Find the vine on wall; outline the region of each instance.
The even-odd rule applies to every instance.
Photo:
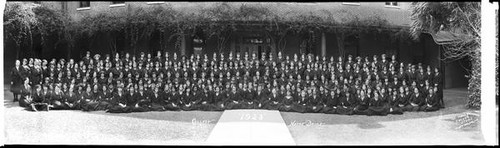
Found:
[[[67,19],[61,15],[57,15],[48,8],[42,13],[55,17],[41,21],[44,25],[55,26],[61,28],[58,33],[63,37],[68,39],[68,42],[72,45],[79,40],[88,40],[88,45],[92,45],[98,34],[104,34],[110,38],[115,39],[109,42],[111,50],[117,52],[116,38],[123,34],[129,49],[135,51],[140,41],[145,40],[150,40],[152,35],[156,32],[159,32],[161,40],[160,47],[164,50],[171,40],[175,39],[175,47],[178,51],[181,46],[183,36],[194,36],[196,29],[201,29],[208,39],[213,38],[217,39],[217,50],[222,51],[233,32],[240,30],[257,29],[262,30],[271,41],[274,49],[278,51],[283,51],[286,46],[285,36],[292,34],[305,34],[308,43],[306,49],[310,50],[314,48],[314,42],[318,42],[319,33],[325,32],[336,33],[339,44],[340,53],[344,53],[342,43],[346,36],[364,33],[375,33],[406,34],[400,30],[406,30],[407,28],[392,25],[382,18],[376,17],[367,17],[362,19],[355,15],[349,14],[343,14],[346,12],[333,12],[329,10],[323,10],[318,13],[294,11],[293,10],[287,13],[278,13],[278,9],[267,5],[255,4],[238,4],[222,2],[206,7],[197,7],[193,11],[179,10],[175,9],[169,4],[154,7],[150,9],[129,6],[126,13],[118,11],[107,11],[88,14],[78,21],[74,21]],[[25,25],[23,34],[29,34],[28,30],[32,30],[29,25]],[[39,22],[20,18],[26,24]],[[338,15],[346,16],[341,20],[334,19]],[[10,27],[11,32],[15,32],[15,28]],[[401,36],[394,36],[394,38],[401,38]],[[27,13],[28,16],[35,15]],[[46,35],[51,33],[44,32]],[[51,21],[54,19],[58,21]]]

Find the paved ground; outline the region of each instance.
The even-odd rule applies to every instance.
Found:
[[[12,94],[4,87],[5,97],[4,105],[5,109],[5,144],[18,144],[22,143],[33,144],[112,144],[187,144],[191,145],[204,144],[223,112],[203,112],[199,111],[179,112],[155,112],[120,114],[111,114],[100,111],[94,112],[69,111],[30,112],[18,107],[18,103],[12,103]],[[380,117],[331,115],[321,114],[308,114],[281,112],[282,117],[296,143],[300,145],[307,144],[413,144],[480,144],[484,142],[479,125],[465,130],[456,130],[457,124],[451,119],[466,112],[473,112],[465,109],[466,89],[447,89],[445,93],[446,108],[434,113],[406,113],[402,115],[392,115]]]
[[[240,109],[236,110],[230,110],[224,111],[218,122],[208,138],[206,142],[209,145],[286,145],[290,146],[296,144],[282,118],[279,111],[275,110]]]

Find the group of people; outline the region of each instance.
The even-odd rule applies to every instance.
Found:
[[[442,91],[441,75],[438,69],[416,64],[397,62],[395,56],[388,57],[384,54],[365,58],[348,56],[346,60],[341,57],[331,58],[303,54],[290,56],[278,52],[276,58],[271,54],[267,55],[230,53],[226,59],[225,54],[201,55],[179,56],[175,53],[171,54],[158,51],[156,55],[142,53],[137,58],[129,54],[121,55],[117,53],[113,55],[106,54],[103,58],[98,54],[92,56],[88,51],[81,61],[59,59],[45,60],[33,58],[17,60],[11,72],[12,80],[11,90],[14,95],[14,101],[19,101],[19,105],[34,111],[54,109],[80,110],[89,111],[102,110],[112,113],[143,112],[148,111],[185,110],[221,111],[231,109],[264,109],[308,113],[379,115],[402,114],[406,111],[436,111],[444,106]]]

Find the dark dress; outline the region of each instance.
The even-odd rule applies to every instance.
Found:
[[[322,112],[328,114],[334,114],[338,113],[336,112],[338,104],[338,100],[340,96],[336,94],[337,95],[328,95],[327,100],[323,102],[326,102],[325,108],[324,106]]]
[[[116,93],[113,95],[113,99],[111,103],[112,105],[112,107],[106,112],[113,113],[127,113],[131,112],[131,108],[127,105],[128,103],[127,96],[124,94]],[[124,106],[120,106],[119,103],[126,105]]]
[[[409,98],[409,102],[407,106],[405,108],[406,111],[413,111],[411,112],[422,111],[424,108],[425,101],[422,97],[424,96],[422,94],[418,93],[414,94],[412,94]],[[413,103],[417,105],[418,106],[412,106],[411,103]]]
[[[182,94],[177,93],[173,93],[175,94],[169,95],[167,96],[165,108],[168,110],[175,111],[179,111],[180,109],[181,102],[180,104],[180,102],[182,98],[181,99]]]
[[[42,92],[38,92],[34,94],[33,97],[32,105],[34,105],[35,109],[38,110],[47,110],[48,105],[48,101],[45,101],[44,97],[43,96]]]
[[[357,100],[351,96],[350,97],[344,96],[341,100],[339,106],[337,108],[337,113],[343,115],[353,115],[354,113],[354,109],[358,104]]]
[[[179,100],[183,102],[180,105],[181,109],[184,111],[190,111],[194,109],[193,107],[192,100],[194,100],[195,95],[194,97],[193,95],[189,93],[185,93],[185,94],[180,96],[183,97]]]
[[[217,106],[216,107],[217,103],[214,101],[217,99],[215,95],[216,94],[214,94],[210,92],[204,92],[202,96],[202,100],[199,106],[200,108],[200,110],[209,111],[216,110]],[[219,97],[218,95],[217,97]]]
[[[74,110],[79,109],[78,106],[79,108],[78,102],[77,104],[78,100],[78,96],[74,93],[72,92],[68,92],[68,93],[64,95],[64,101],[63,99],[64,108],[67,109]]]
[[[398,96],[391,96],[388,101],[389,105],[389,114],[403,114],[403,109],[399,106],[400,100],[401,98]],[[391,110],[392,108],[392,112]]]
[[[292,111],[293,103],[294,99],[292,95],[289,95],[285,96],[283,100],[283,104],[280,106],[279,110],[282,111],[288,112]]]
[[[239,109],[241,107],[241,103],[240,94],[238,93],[231,92],[229,95],[228,101],[226,107],[226,109]]]
[[[132,110],[132,112],[144,112],[149,111],[149,106],[151,102],[150,101],[148,94],[146,94],[146,92],[138,92],[131,97],[130,95],[128,99],[129,103],[128,105]]]
[[[164,107],[165,103],[163,102],[164,98],[164,96],[163,96],[157,92],[152,92],[154,93],[150,94],[151,104],[151,108],[149,108],[153,111],[164,111],[165,109]]]
[[[366,97],[362,98],[363,97],[360,97],[356,100],[359,102],[357,106],[354,109],[354,114],[363,115],[367,115],[369,114],[369,110],[368,110],[370,106],[370,98]]]
[[[386,103],[381,99],[374,99],[374,98],[370,100],[369,104],[368,113],[369,111],[368,115],[379,115],[384,116],[388,114],[389,110]]]
[[[97,100],[99,103],[97,109],[98,110],[105,110],[109,109],[112,105],[112,97],[113,97],[111,92],[109,91],[101,91],[98,95],[98,100]]]
[[[316,97],[313,96],[309,97],[307,105],[306,112],[316,113],[322,110],[323,104],[322,105],[322,101],[316,94]]]
[[[292,111],[301,113],[305,113],[306,112],[307,104],[307,97],[297,97],[295,101],[294,100],[294,105],[292,107]]]
[[[278,110],[281,104],[280,101],[281,100],[279,95],[277,94],[273,95],[273,94],[267,97],[269,97],[269,102],[268,100],[266,109],[273,110]]]
[[[429,94],[425,100],[426,103],[425,104],[423,109],[421,110],[428,112],[435,111],[439,110],[439,103],[438,96],[435,94],[430,94],[430,96]]]
[[[19,102],[19,106],[23,107],[27,107],[31,104],[32,100],[32,90],[30,86],[23,85],[22,87],[21,85],[20,94],[21,96]]]
[[[220,94],[215,93],[213,97],[214,99],[213,101],[215,104],[214,110],[218,111],[222,111],[225,110],[225,105],[227,101],[227,98],[225,94],[219,93]]]
[[[89,92],[84,92],[83,95],[83,99],[80,104],[81,104],[81,109],[84,111],[93,111],[97,109],[98,103],[96,99],[97,99],[97,93]]]
[[[17,94],[21,93],[21,89],[23,82],[22,84],[23,79],[22,72],[22,68],[21,66],[17,68],[16,67],[12,68],[11,73],[11,80],[12,84],[9,90],[15,94]]]

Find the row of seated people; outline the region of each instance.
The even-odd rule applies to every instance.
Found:
[[[366,85],[355,85],[360,88],[346,86],[330,88],[323,86],[295,86],[289,83],[285,85],[278,85],[275,80],[273,85],[265,85],[254,83],[233,83],[223,86],[215,83],[211,85],[179,84],[166,84],[158,83],[151,85],[139,83],[126,85],[120,82],[116,85],[77,85],[73,83],[68,86],[64,84],[42,85],[36,85],[32,91],[29,84],[29,78],[26,78],[25,83],[22,87],[20,105],[33,110],[54,109],[80,109],[85,111],[102,110],[113,113],[124,112],[163,111],[168,110],[196,110],[219,111],[229,109],[267,109],[285,111],[325,113],[334,114],[345,114],[350,115],[355,114],[376,115],[401,114],[405,111],[434,111],[440,108],[439,98],[436,94],[437,88],[428,85],[423,89],[415,85],[387,89],[380,85],[374,89]]]

